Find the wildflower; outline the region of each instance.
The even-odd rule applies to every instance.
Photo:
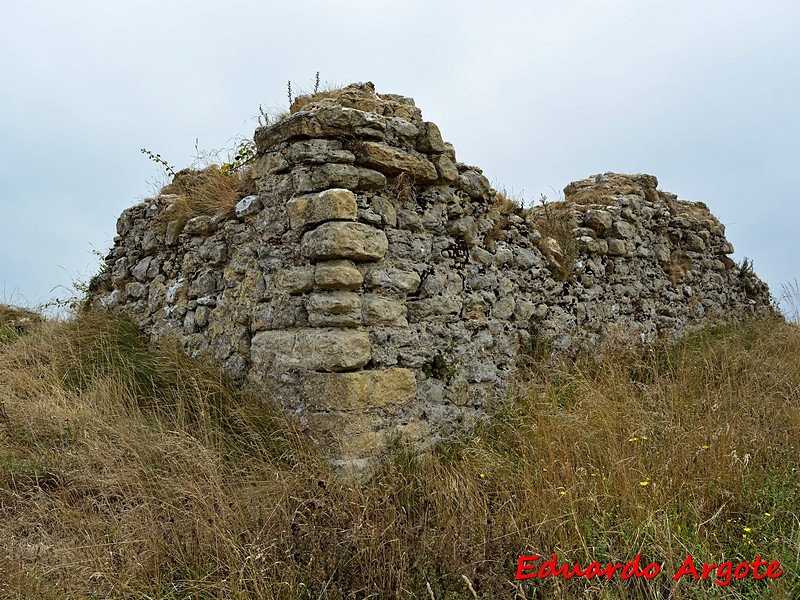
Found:
[[[649,485],[650,481],[648,480],[644,480],[646,481],[640,481],[639,484],[640,486],[644,487],[648,485]]]
[[[637,437],[632,437],[627,440],[629,442],[635,442],[639,440],[639,438]]]

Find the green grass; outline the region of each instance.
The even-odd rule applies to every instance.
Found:
[[[676,345],[607,353],[602,359],[575,358],[519,374],[515,394],[489,427],[418,457],[399,448],[376,477],[364,484],[344,484],[264,394],[247,393],[211,366],[187,360],[177,349],[149,347],[130,322],[102,315],[83,315],[68,323],[47,323],[0,346],[0,397],[5,401],[0,433],[0,598],[77,598],[436,598],[786,598],[800,590],[800,435],[800,330],[779,320],[761,320],[702,331]],[[663,566],[655,579],[514,579],[519,555],[555,553],[563,563],[626,562],[638,554]],[[698,563],[762,559],[780,561],[785,574],[774,581],[733,580],[728,586],[671,578],[690,553]]]

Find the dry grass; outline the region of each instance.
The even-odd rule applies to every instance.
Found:
[[[263,400],[246,395],[211,368],[187,361],[179,352],[148,349],[129,322],[86,315],[71,323],[51,325],[0,347],[0,393],[8,404],[0,435],[0,596],[7,598],[618,598],[783,598],[798,585],[799,522],[800,338],[797,328],[773,319],[700,332],[676,347],[654,346],[642,354],[621,350],[600,360],[577,359],[521,376],[514,397],[491,427],[420,458],[398,452],[375,479],[362,485],[340,484],[319,458]],[[663,564],[663,574],[653,580],[514,580],[517,556],[536,553],[572,562],[624,562],[637,555]],[[701,561],[779,559],[786,574],[775,582],[733,581],[727,588],[686,579],[676,585],[670,578],[689,553]]]
[[[216,163],[201,169],[185,169],[178,172],[171,183],[163,187],[160,194],[177,194],[170,216],[184,223],[189,219],[198,215],[216,215],[231,216],[236,205],[242,197],[239,189],[249,176],[248,168],[233,170],[223,169]]]

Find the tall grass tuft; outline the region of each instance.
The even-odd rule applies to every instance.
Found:
[[[187,360],[177,349],[148,347],[130,322],[106,316],[84,315],[69,323],[46,323],[33,333],[0,345],[0,394],[6,403],[0,427],[0,596],[11,598],[586,598],[784,598],[797,591],[800,547],[800,443],[800,332],[780,320],[761,320],[702,331],[673,346],[656,344],[643,352],[621,348],[601,356],[547,360],[556,366],[520,373],[512,396],[490,426],[419,456],[398,448],[372,480],[358,484],[341,482],[266,397],[245,392],[212,367]],[[514,579],[519,555],[555,553],[564,563],[625,562],[638,555],[663,566],[656,579]],[[785,575],[773,581],[734,580],[724,588],[712,582],[670,579],[690,553],[698,563],[763,559],[780,561]]]

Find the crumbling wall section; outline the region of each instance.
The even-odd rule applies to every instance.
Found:
[[[563,351],[600,346],[612,339],[643,343],[661,336],[678,337],[688,329],[713,320],[743,318],[771,307],[767,286],[727,257],[734,251],[723,229],[704,204],[683,201],[657,188],[657,179],[648,175],[602,174],[568,185],[564,201],[523,210],[494,191],[480,169],[457,162],[455,152],[408,97],[377,94],[371,84],[356,84],[334,93],[298,100],[287,118],[256,131],[257,156],[251,170],[250,192],[229,215],[197,215],[185,222],[175,216],[176,196],[162,195],[124,211],[117,224],[117,239],[107,259],[112,289],[97,299],[101,306],[131,313],[153,340],[177,339],[191,356],[212,356],[229,372],[269,391],[318,439],[334,462],[360,467],[396,437],[421,447],[470,428],[491,413],[512,378],[521,352],[536,339],[546,339]]]

